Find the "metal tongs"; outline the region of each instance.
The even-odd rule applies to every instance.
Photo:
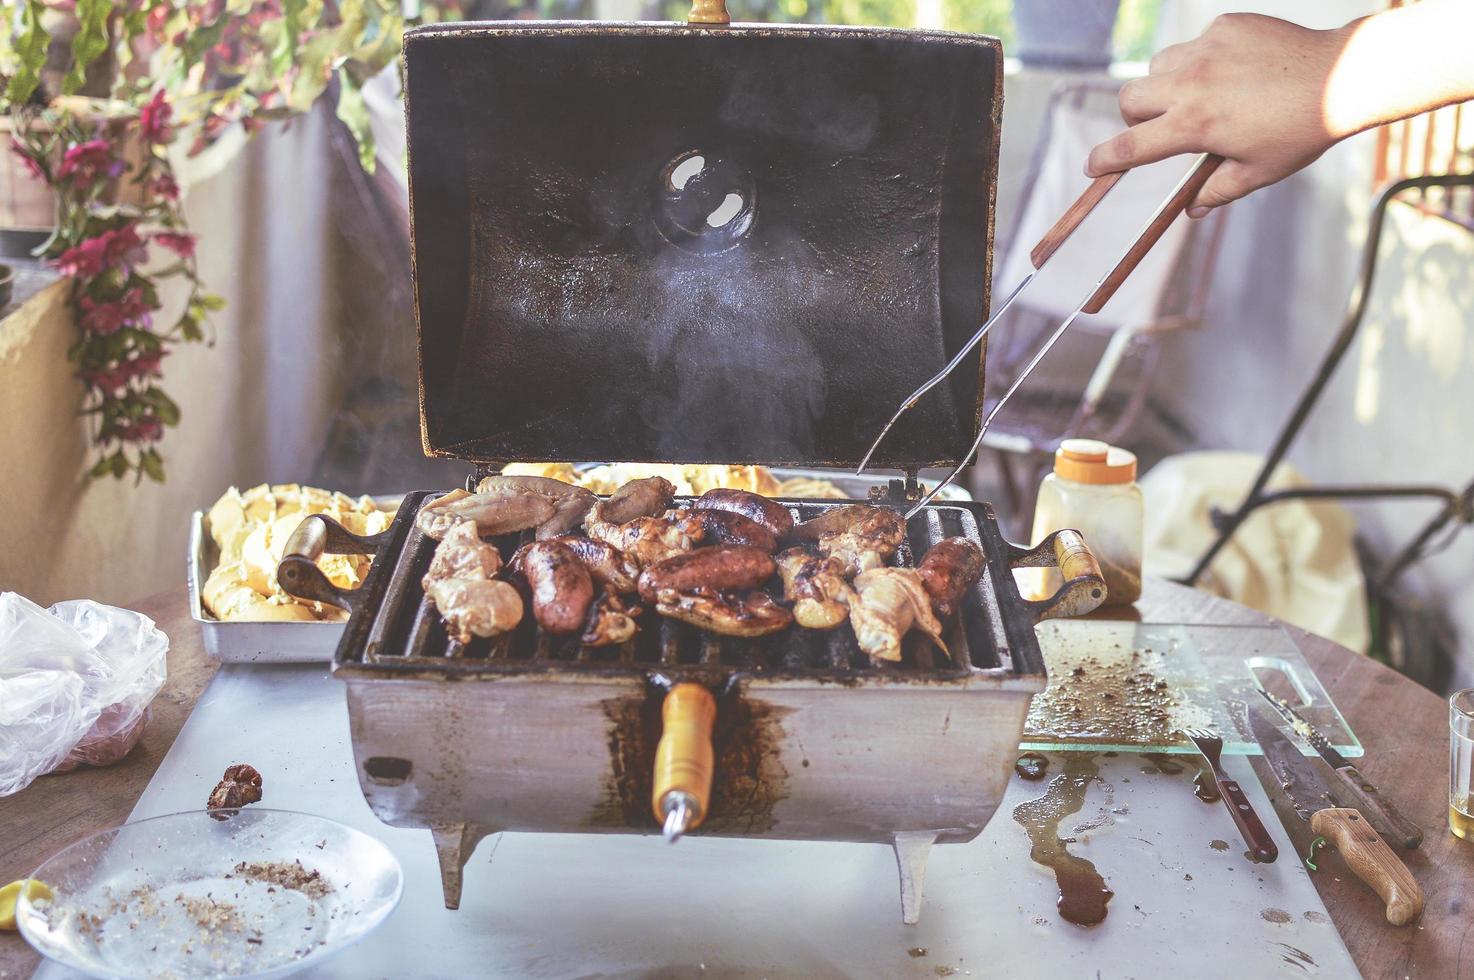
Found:
[[[969,451],[952,471],[906,512],[908,520],[924,507],[944,487],[953,482],[975,457],[994,418],[1075,320],[1083,313],[1098,313],[1173,222],[1191,202],[1224,159],[1216,154],[1202,154],[1109,271],[1097,281],[1089,295],[1051,334],[985,418]],[[907,396],[873,442],[856,471],[863,474],[873,454],[900,417],[960,365],[1074,231],[1127,172],[1123,171],[1097,177],[1051,228],[1029,254],[1033,268],[973,336],[941,371]]]

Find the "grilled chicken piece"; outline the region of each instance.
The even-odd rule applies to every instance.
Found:
[[[498,497],[540,496],[551,501],[555,509],[552,516],[538,525],[537,538],[546,539],[568,532],[581,524],[598,499],[591,491],[553,478],[521,475],[494,475],[483,478],[477,485],[477,494]]]
[[[421,509],[417,517],[417,524],[423,533],[436,540],[442,539],[451,528],[464,521],[473,522],[481,535],[495,535],[513,533],[542,525],[556,514],[556,506],[550,498],[535,495],[501,496],[468,493],[458,489],[445,494]]]
[[[666,558],[691,550],[703,537],[704,529],[699,521],[691,517],[671,518],[639,517],[622,524],[591,522],[586,529],[590,537],[611,545],[633,560],[642,568],[647,568]]]
[[[690,505],[695,509],[707,509],[737,513],[764,526],[777,538],[781,538],[792,532],[794,525],[792,515],[787,507],[762,495],[739,489],[716,488],[708,491]]]
[[[715,509],[692,509],[673,510],[666,516],[671,519],[693,518],[700,523],[702,530],[701,544],[740,545],[754,547],[771,554],[777,550],[777,537],[764,525],[735,512]]]
[[[828,630],[836,627],[845,621],[851,603],[857,600],[856,594],[844,576],[844,567],[840,560],[831,556],[819,556],[802,547],[794,547],[777,555],[777,564],[783,580],[785,599],[793,604],[794,618],[800,626],[812,629]]]
[[[607,591],[621,595],[635,593],[640,569],[637,563],[611,544],[576,535],[563,535],[551,540],[567,546],[583,561],[596,585]]]
[[[934,545],[926,554],[917,571],[938,615],[949,616],[956,612],[963,596],[980,578],[985,562],[981,546],[965,537],[950,537]]]
[[[758,588],[774,575],[777,567],[771,555],[759,549],[745,546],[728,545],[700,549],[675,555],[645,569],[639,579],[639,593],[643,601],[654,604],[658,594],[669,591],[686,593],[701,590],[716,592],[744,591]]]
[[[571,548],[552,539],[525,544],[514,557],[513,570],[524,578],[527,584],[534,615],[539,625],[549,633],[564,634],[576,632],[583,627],[593,600],[593,583],[588,569]]]
[[[754,637],[781,631],[792,624],[793,616],[787,609],[776,603],[764,592],[726,593],[709,590],[683,592],[668,589],[657,592],[655,607],[660,614],[689,623],[709,631],[729,636]]]
[[[469,642],[472,635],[484,637],[494,636],[512,629],[521,621],[524,607],[521,597],[513,586],[502,580],[455,578],[426,583],[425,592],[440,613],[449,634],[461,643]]]
[[[850,605],[850,618],[860,647],[871,659],[898,662],[902,659],[902,637],[913,627],[922,629],[942,651],[950,656],[941,637],[941,625],[932,612],[930,599],[915,568],[886,568],[869,569],[856,576],[854,583],[859,599]]]
[[[894,510],[867,504],[854,504],[834,508],[810,520],[795,526],[790,537],[795,540],[816,542],[821,552],[839,559],[844,566],[846,575],[851,577],[868,570],[882,567],[898,549],[905,536],[906,526],[904,518]]]
[[[588,515],[588,522],[624,524],[640,517],[659,517],[672,505],[676,489],[671,482],[661,477],[649,477],[628,481],[607,499],[597,501]]]
[[[450,635],[462,643],[469,642],[471,635],[489,637],[513,628],[520,622],[523,611],[522,600],[513,587],[505,582],[491,580],[501,566],[500,554],[494,546],[481,540],[474,522],[462,520],[449,527],[436,549],[429,569],[422,582],[426,595],[439,612]]]
[[[605,593],[592,605],[588,622],[582,637],[582,643],[587,646],[604,646],[621,644],[634,637],[638,630],[636,618],[642,610],[637,606],[626,606],[618,595]]]

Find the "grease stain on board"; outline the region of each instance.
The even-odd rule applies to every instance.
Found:
[[[1291,922],[1293,918],[1289,912],[1278,908],[1265,908],[1260,911],[1260,916],[1264,921],[1276,924],[1286,924]]]
[[[1020,804],[1013,811],[1014,820],[1024,828],[1031,842],[1030,856],[1033,861],[1053,871],[1059,891],[1057,906],[1063,919],[1078,925],[1093,926],[1106,919],[1108,902],[1114,894],[1092,862],[1069,852],[1068,841],[1059,836],[1060,823],[1067,817],[1082,810],[1089,785],[1099,778],[1099,771],[1090,753],[1066,755],[1063,772],[1053,778],[1040,797]]]
[[[1215,839],[1209,843],[1210,848],[1216,851],[1225,852],[1229,849],[1230,845],[1226,841]]]

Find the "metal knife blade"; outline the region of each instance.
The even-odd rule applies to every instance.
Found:
[[[1290,725],[1296,735],[1304,739],[1332,769],[1348,797],[1361,810],[1379,833],[1403,847],[1409,849],[1417,848],[1424,837],[1420,827],[1405,817],[1389,800],[1385,799],[1357,768],[1330,745],[1329,741],[1288,703],[1260,687],[1261,694]]]
[[[1298,815],[1307,822],[1316,811],[1329,807],[1340,807],[1341,802],[1322,779],[1316,769],[1302,753],[1263,712],[1250,707],[1248,713],[1251,731],[1263,750],[1265,759]]]

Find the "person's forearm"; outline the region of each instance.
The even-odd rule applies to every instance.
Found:
[[[1358,20],[1344,28],[1349,37],[1332,71],[1326,93],[1325,113],[1328,130],[1340,138],[1380,125],[1452,103],[1474,99],[1474,0],[1424,0]]]

